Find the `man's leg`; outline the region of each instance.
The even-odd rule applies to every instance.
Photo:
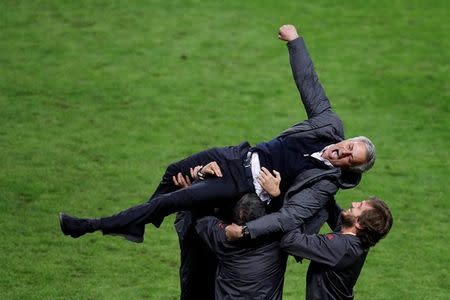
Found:
[[[169,167],[161,183],[150,202],[133,207],[111,217],[101,219],[101,223],[91,219],[80,219],[61,214],[60,223],[63,233],[75,237],[101,229],[106,234],[115,234],[124,236],[128,239],[137,242],[142,242],[145,224],[152,223],[158,227],[166,215],[182,210],[187,210],[205,205],[220,206],[228,199],[238,198],[240,194],[252,191],[253,186],[249,184],[242,166],[242,159],[245,155],[249,147],[248,143],[244,143],[238,146],[222,148],[215,148],[196,154]],[[180,171],[187,174],[190,167],[200,164],[205,164],[213,160],[217,161],[222,170],[223,178],[212,178],[184,189],[168,192],[175,188],[172,182],[172,177]]]
[[[174,224],[179,237],[180,253],[180,267],[179,271],[180,279],[180,300],[194,300],[201,299],[210,300],[215,300],[215,277],[217,265],[217,259],[214,254],[199,237],[195,230],[194,223],[197,213],[192,213],[189,211],[183,211],[178,213]],[[201,215],[214,213],[214,211],[201,211]]]
[[[230,175],[222,178],[212,178],[182,189],[153,198],[150,202],[134,206],[115,215],[99,219],[81,219],[62,214],[60,216],[60,221],[61,229],[64,234],[77,238],[87,233],[91,233],[101,229],[103,234],[116,235],[120,235],[133,242],[142,242],[146,224],[153,223],[156,227],[160,226],[165,216],[175,212],[205,207],[219,207],[228,201],[239,197],[239,191]]]
[[[152,223],[158,228],[166,216],[174,212],[205,207],[220,207],[224,205],[228,202],[239,198],[241,192],[230,175],[225,173],[223,178],[213,178],[200,182],[189,187],[166,194],[160,195],[149,202],[135,206],[110,217],[102,218],[100,227],[104,234],[117,234],[127,237],[127,234],[133,235],[135,233],[143,233],[145,224]],[[242,192],[250,192],[252,187],[248,186],[248,190]]]

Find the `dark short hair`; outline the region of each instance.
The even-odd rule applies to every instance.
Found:
[[[357,235],[362,242],[364,247],[367,248],[374,246],[378,242],[387,235],[391,228],[393,223],[393,218],[388,206],[381,200],[375,197],[370,197],[368,200],[369,204],[372,208],[363,212],[358,219],[358,223],[362,226],[358,230]]]
[[[243,195],[240,200],[236,204],[234,207],[234,222],[239,225],[242,225],[250,221],[258,218],[266,214],[266,210],[264,202],[260,200],[260,199],[257,195],[253,193]]]

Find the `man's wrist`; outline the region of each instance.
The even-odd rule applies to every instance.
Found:
[[[289,38],[288,42],[290,42],[299,38],[300,37],[297,33],[297,35],[295,35]]]
[[[302,40],[302,36],[301,38],[300,36],[296,38],[287,42],[288,45],[294,44],[300,42],[298,41]]]
[[[279,196],[280,196],[281,193],[280,190],[277,191],[271,194],[269,194],[271,198],[275,198]]]
[[[241,234],[242,232],[242,238],[250,238],[250,232],[247,225],[243,225],[245,226],[242,226]]]

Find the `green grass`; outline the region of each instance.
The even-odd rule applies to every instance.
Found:
[[[371,137],[377,146],[379,160],[357,189],[339,192],[338,201],[345,206],[371,194],[389,201],[395,220],[391,234],[371,252],[355,289],[357,299],[447,299],[449,295],[449,204],[448,200],[449,160],[450,4],[446,1],[297,1],[120,1],[21,1],[5,0],[0,2],[0,247],[1,254],[0,299],[177,299],[179,294],[178,275],[179,251],[170,216],[160,229],[148,228],[145,243],[138,245],[97,234],[74,240],[60,234],[57,215],[60,210],[83,216],[107,215],[146,200],[157,184],[166,166],[171,162],[208,147],[233,145],[247,139],[252,143],[270,139],[285,128],[305,118],[290,72],[285,45],[276,39],[277,27],[287,22],[298,25],[307,42],[319,75],[336,112],[343,118],[348,136],[364,134]],[[306,266],[289,261],[284,299],[303,299]]]

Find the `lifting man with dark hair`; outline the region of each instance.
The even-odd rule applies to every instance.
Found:
[[[385,237],[392,227],[393,219],[388,206],[382,201],[372,196],[367,200],[352,203],[351,208],[342,211],[335,202],[331,203],[328,211],[329,215],[328,224],[334,233],[310,235],[305,234],[298,230],[294,230],[284,235],[281,241],[281,247],[286,253],[311,260],[307,273],[306,284],[306,300],[353,299],[353,289],[361,271],[370,247],[375,246],[379,240]]]

